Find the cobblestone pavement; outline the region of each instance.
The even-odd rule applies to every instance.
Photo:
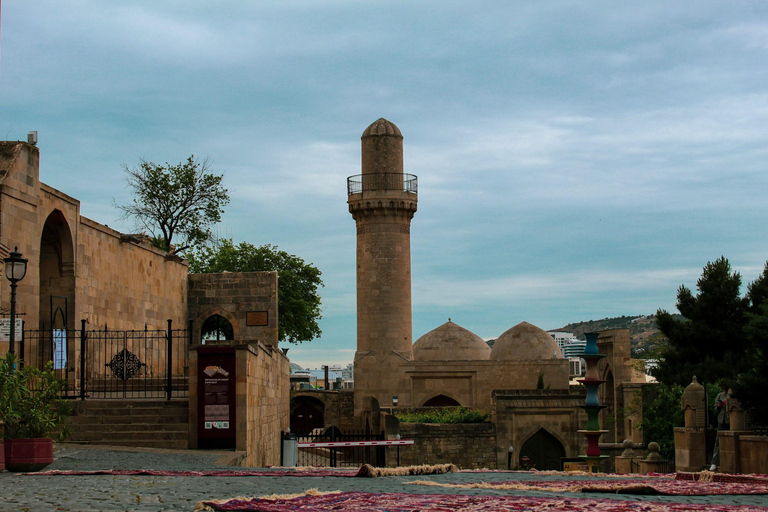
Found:
[[[564,475],[544,475],[533,473],[458,473],[439,475],[368,478],[312,477],[196,477],[96,475],[90,476],[32,476],[1,472],[0,477],[0,511],[110,511],[192,511],[197,501],[245,496],[298,493],[309,489],[380,492],[470,494],[525,494],[533,496],[553,496],[553,493],[490,490],[456,489],[407,485],[403,483],[414,480],[432,480],[452,483],[490,481],[566,479]],[[54,463],[47,469],[75,470],[136,469],[193,470],[239,469],[221,467],[237,456],[232,452],[223,452],[106,448],[64,444],[57,447]],[[677,497],[624,495],[568,494],[573,497],[589,497],[610,499],[700,503],[702,510],[716,511],[718,504],[748,505],[756,507],[768,507],[768,496],[711,496]]]

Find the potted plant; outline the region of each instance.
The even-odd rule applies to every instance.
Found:
[[[61,399],[60,394],[65,382],[55,375],[51,361],[43,371],[33,366],[20,366],[14,354],[8,354],[0,360],[0,418],[3,424],[4,452],[6,469],[10,471],[38,471],[53,462],[53,448],[51,435],[57,433],[62,440],[68,433],[67,418],[71,412],[67,403]]]

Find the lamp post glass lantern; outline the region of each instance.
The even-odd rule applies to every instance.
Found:
[[[13,354],[15,351],[15,319],[16,287],[18,282],[24,278],[27,270],[28,259],[22,258],[22,254],[18,251],[18,247],[15,247],[8,257],[3,260],[5,265],[5,272],[6,278],[11,282],[11,287],[10,332],[9,353]]]

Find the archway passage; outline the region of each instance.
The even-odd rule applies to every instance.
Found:
[[[305,396],[298,396],[294,398],[291,408],[290,425],[291,432],[300,436],[309,434],[315,429],[324,427],[324,406],[323,402],[313,397]]]
[[[519,458],[527,457],[537,470],[561,470],[561,459],[566,456],[565,450],[562,444],[550,433],[545,428],[541,428],[525,442],[520,450]]]
[[[38,347],[30,347],[31,351],[36,354],[42,362],[53,360],[57,369],[65,370],[68,366],[67,361],[74,361],[74,343],[67,343],[66,332],[74,327],[75,301],[75,267],[72,234],[66,218],[60,210],[54,210],[48,217],[43,228],[40,244],[39,277],[40,288],[39,295],[39,329],[55,331],[57,343],[41,342]]]
[[[422,407],[451,407],[460,406],[459,402],[452,398],[442,394],[440,394],[431,398],[424,403]]]
[[[234,340],[234,330],[230,321],[221,315],[216,314],[207,318],[204,322],[201,328],[201,339],[203,344],[210,342],[229,341]]]

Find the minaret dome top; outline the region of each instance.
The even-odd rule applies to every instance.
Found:
[[[389,136],[403,138],[399,128],[393,123],[383,118],[379,118],[366,129],[362,134],[361,139],[370,137],[385,136]]]

